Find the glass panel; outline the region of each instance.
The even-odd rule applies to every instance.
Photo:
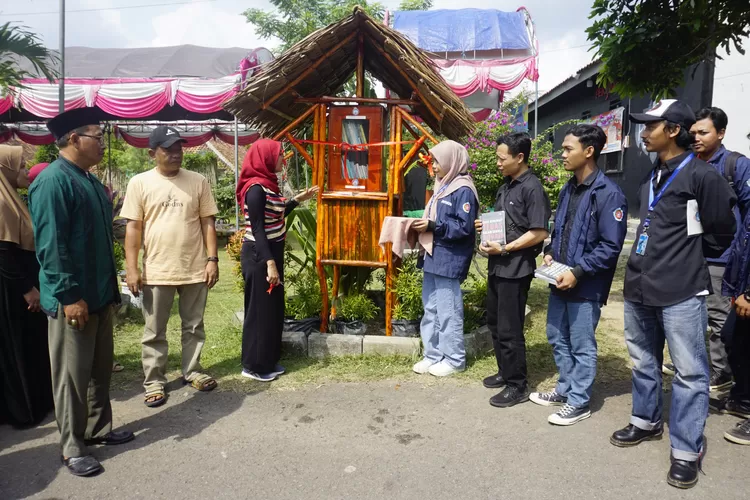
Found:
[[[366,181],[369,177],[369,151],[348,151],[342,158],[341,174],[342,178],[346,180],[347,188],[354,189],[365,189],[365,185]],[[370,127],[369,120],[364,117],[348,117],[342,121],[342,142],[353,145],[369,143]]]

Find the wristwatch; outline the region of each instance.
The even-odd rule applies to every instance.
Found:
[[[208,257],[207,260],[207,262],[213,262],[217,263],[219,262],[219,258],[217,257]]]
[[[744,293],[744,297],[746,301],[750,302],[750,288],[748,288]]]

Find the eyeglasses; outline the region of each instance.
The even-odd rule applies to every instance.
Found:
[[[77,134],[77,135],[85,137],[93,138],[97,140],[98,142],[103,143],[104,143],[104,135],[97,135],[81,134]]]

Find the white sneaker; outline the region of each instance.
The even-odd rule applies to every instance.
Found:
[[[444,362],[440,362],[431,366],[429,369],[429,373],[434,376],[439,377],[443,377],[451,375],[460,371],[457,369]]]
[[[434,365],[435,363],[427,359],[423,359],[416,363],[413,367],[413,371],[418,374],[425,374],[429,372],[430,367]]]

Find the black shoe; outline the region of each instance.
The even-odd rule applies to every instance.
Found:
[[[506,386],[506,382],[499,373],[492,375],[487,377],[483,379],[483,386],[490,389],[498,389],[502,387]]]
[[[750,419],[750,402],[746,401],[739,401],[735,400],[730,397],[720,398],[721,399],[711,398],[709,400],[709,408],[714,411],[723,414],[731,414],[746,419]]]
[[[688,489],[694,487],[698,481],[698,475],[700,468],[700,458],[696,461],[687,461],[671,458],[672,463],[667,478],[667,483],[677,488],[684,489]]]
[[[135,437],[133,433],[129,431],[112,431],[102,438],[85,439],[85,444],[89,446],[92,445],[120,445],[132,441]]]
[[[663,427],[660,425],[649,431],[640,429],[632,424],[629,424],[628,426],[613,433],[610,439],[611,444],[620,447],[628,447],[637,445],[644,441],[649,440],[660,439],[663,433]]]
[[[732,387],[732,376],[722,372],[718,372],[714,371],[710,378],[710,391],[716,391]]]
[[[739,423],[733,428],[726,432],[725,431],[724,437],[729,441],[737,444],[746,445],[750,445],[750,418]]]
[[[529,400],[529,394],[526,387],[520,388],[513,386],[506,386],[504,390],[490,398],[490,404],[495,407],[505,408],[513,406],[517,404],[525,402]]]
[[[93,475],[102,471],[103,468],[97,459],[90,455],[88,456],[67,458],[61,457],[61,460],[72,475],[84,477]]]

